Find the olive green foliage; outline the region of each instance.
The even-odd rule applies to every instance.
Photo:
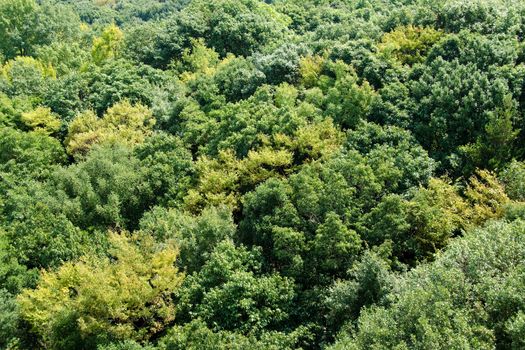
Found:
[[[303,0],[0,0],[0,349],[166,350],[179,349],[520,349],[525,347],[523,230],[525,217],[525,1],[504,0]]]

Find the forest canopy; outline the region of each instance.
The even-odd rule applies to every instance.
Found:
[[[0,0],[0,349],[104,350],[263,349],[345,350],[374,349],[525,349],[525,8],[523,0]]]

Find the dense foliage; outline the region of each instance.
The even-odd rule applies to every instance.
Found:
[[[303,0],[0,0],[0,349],[172,350],[177,349],[525,349],[525,24],[525,0]]]

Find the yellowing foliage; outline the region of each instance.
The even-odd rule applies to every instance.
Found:
[[[248,156],[240,160],[230,151],[221,151],[217,159],[202,157],[198,159],[196,166],[199,176],[198,183],[195,189],[191,189],[185,199],[186,208],[194,211],[210,205],[225,205],[233,209],[237,209],[240,201],[240,190],[250,189],[272,177],[285,175],[292,166],[293,162],[293,154],[286,150],[276,150],[265,147],[256,151],[249,151]]]
[[[32,71],[33,74],[37,74],[42,78],[56,78],[56,72],[51,64],[46,65],[39,60],[32,57],[24,56],[18,56],[13,59],[6,62],[3,66],[0,71],[1,73],[8,82],[12,82],[14,77],[15,77],[19,74],[18,72],[23,70],[28,71]]]
[[[95,64],[100,64],[106,60],[115,58],[119,56],[124,37],[123,33],[115,23],[105,28],[101,36],[94,39],[91,52],[93,60]]]
[[[307,160],[313,160],[329,156],[339,150],[341,146],[344,137],[344,133],[337,129],[331,119],[328,118],[318,123],[312,123],[298,129],[292,141],[293,147],[296,153],[296,155]]]
[[[198,182],[196,188],[190,190],[184,200],[186,209],[195,212],[209,205],[218,205],[222,204],[232,208],[236,208],[239,200],[238,187],[239,174],[238,169],[238,161],[232,152],[221,151],[216,159],[205,157],[200,157],[196,162],[195,166],[199,175]]]
[[[219,55],[212,49],[206,47],[203,39],[194,39],[192,42],[192,48],[184,50],[181,61],[178,63],[177,68],[182,72],[180,77],[182,81],[187,81],[194,80],[199,74],[210,75],[214,73],[219,62]]]
[[[323,67],[324,63],[324,59],[319,56],[307,56],[300,61],[299,68],[302,84],[307,88],[315,86],[317,81],[321,74]]]
[[[132,146],[143,142],[146,136],[150,134],[155,121],[150,110],[141,104],[133,105],[128,101],[122,101],[110,108],[106,113],[103,118],[99,118],[91,111],[85,112],[73,120],[68,129],[68,135],[65,141],[67,152],[72,155],[79,155],[86,154],[94,144],[105,143],[120,143]]]
[[[471,177],[467,188],[464,194],[472,205],[468,214],[471,226],[478,226],[490,219],[502,218],[505,213],[505,205],[511,201],[506,194],[503,184],[501,184],[495,175],[489,171],[485,170],[478,170],[475,176]]]
[[[297,164],[307,163],[320,159],[327,158],[339,150],[345,135],[335,127],[331,119],[328,118],[320,122],[311,123],[297,129],[293,135],[275,134],[270,138],[263,135],[259,135],[262,146],[256,149],[249,151],[246,157],[238,159],[232,150],[221,150],[215,159],[204,155],[197,160],[196,165],[198,176],[197,186],[189,191],[185,199],[186,209],[193,211],[201,209],[209,205],[225,205],[233,209],[238,209],[241,194],[254,188],[259,184],[272,177],[285,177],[297,168]]]
[[[50,109],[45,107],[39,107],[34,110],[29,112],[22,113],[21,117],[21,121],[26,125],[35,131],[40,132],[47,134],[52,134],[56,132],[60,129],[61,125],[61,121],[56,115],[52,113]]]
[[[172,295],[182,283],[183,275],[174,267],[179,251],[170,244],[159,250],[151,238],[146,238],[142,241],[135,242],[125,234],[109,233],[111,259],[87,256],[77,262],[67,262],[56,271],[43,271],[37,288],[33,290],[25,290],[18,298],[22,316],[43,339],[47,348],[51,348],[66,335],[60,327],[77,327],[80,334],[84,339],[104,335],[117,339],[145,340],[163,330],[175,317],[175,304],[172,299]]]
[[[430,251],[435,251],[445,246],[448,242],[454,232],[465,229],[466,223],[465,217],[469,209],[467,202],[457,193],[457,188],[449,184],[448,179],[431,178],[427,187],[420,187],[411,200],[407,202],[409,215],[409,219],[418,243]]]
[[[378,46],[379,51],[383,54],[388,56],[392,56],[403,64],[407,64],[411,65],[417,63],[422,62],[429,50],[440,38],[444,36],[444,32],[430,28],[423,28],[411,26],[400,27],[391,32],[385,34]]]
[[[291,167],[293,160],[293,154],[286,150],[274,150],[270,148],[263,148],[257,151],[249,151],[248,156],[240,162],[239,171],[241,175],[242,182],[251,185],[257,184],[271,177],[285,174],[285,170]]]

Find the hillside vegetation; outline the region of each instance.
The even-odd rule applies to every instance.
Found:
[[[103,350],[278,350],[282,349],[373,350],[525,349],[525,0],[0,0],[0,349]]]

